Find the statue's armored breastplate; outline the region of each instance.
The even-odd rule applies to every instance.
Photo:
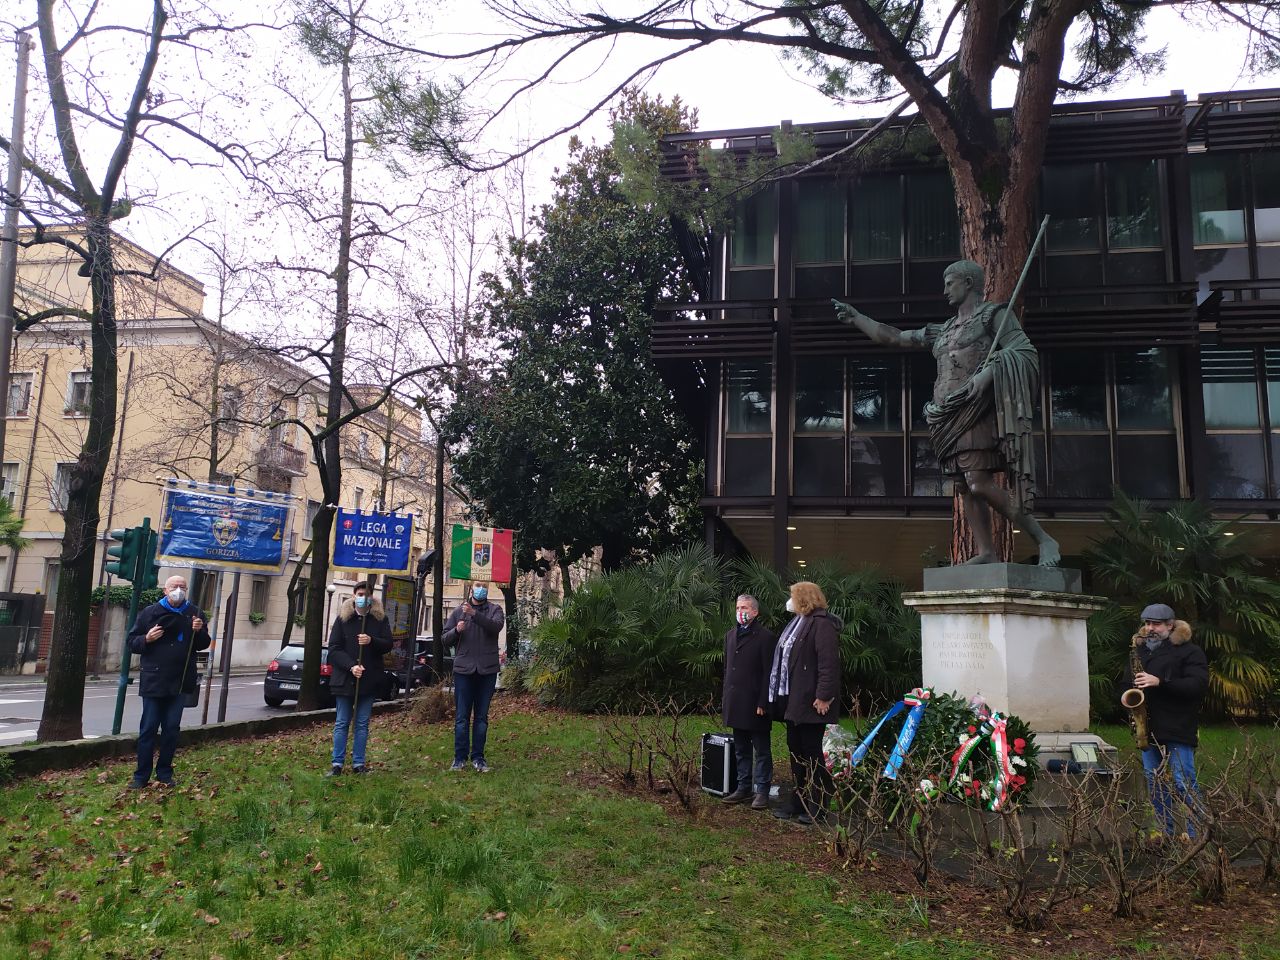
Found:
[[[947,323],[933,343],[933,351],[938,367],[937,387],[942,387],[945,380],[947,388],[934,391],[939,395],[944,395],[964,384],[975,373],[986,357],[991,347],[992,337],[987,320],[993,305],[983,304],[966,320],[955,319]]]

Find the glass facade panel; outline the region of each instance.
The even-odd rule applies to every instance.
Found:
[[[732,232],[731,255],[731,266],[753,266],[772,265],[774,261],[774,236],[776,228],[777,214],[774,189],[764,190],[741,202],[736,210]]]
[[[838,497],[844,495],[844,439],[840,438],[803,437],[794,440],[793,467],[793,495],[798,496],[825,496]]]
[[[912,258],[958,258],[960,251],[958,213],[952,184],[948,174],[939,172],[913,174],[908,181],[909,252]]]
[[[1108,285],[1163,284],[1167,279],[1166,259],[1163,251],[1144,252],[1110,253],[1106,259],[1106,281]],[[1162,302],[1159,294],[1137,296],[1138,302],[1149,301]]]
[[[920,353],[909,354],[911,427],[913,433],[928,430],[924,415],[924,406],[932,397],[937,368],[935,360],[931,355]]]
[[[1280,471],[1274,470],[1274,465],[1280,464],[1280,433],[1273,432],[1270,436],[1270,449],[1273,467],[1273,475],[1271,497],[1273,498],[1280,499]]]
[[[1098,250],[1102,247],[1095,199],[1097,195],[1095,165],[1091,163],[1045,166],[1042,173],[1043,195],[1043,210],[1050,218],[1046,239],[1047,250],[1052,251]]]
[[[900,297],[903,291],[902,264],[896,261],[891,263],[878,264],[856,264],[851,269],[851,296],[857,298]]]
[[[1280,430],[1280,348],[1265,348],[1264,353],[1264,361],[1269,413],[1272,430]]]
[[[1252,156],[1255,213],[1254,214],[1256,239],[1259,243],[1280,242],[1280,151],[1265,151]]]
[[[901,181],[899,175],[873,175],[860,178],[854,187],[852,207],[852,259],[856,261],[879,260],[899,260],[902,255],[902,224]]]
[[[1179,495],[1179,479],[1176,442],[1173,435],[1144,435],[1120,434],[1116,439],[1117,482],[1124,491],[1131,496],[1154,499],[1177,499]]]
[[[1201,361],[1205,419],[1206,427],[1210,429],[1258,429],[1259,415],[1256,376],[1253,351],[1249,349],[1206,348],[1201,349]]]
[[[845,198],[843,183],[832,179],[811,179],[798,181],[795,246],[795,259],[798,263],[844,262]]]
[[[903,456],[904,442],[902,436],[866,436],[854,435],[849,438],[850,496],[876,496],[903,497]]]
[[[1050,395],[1053,430],[1107,430],[1106,401],[1106,368],[1099,351],[1063,350],[1051,355],[1052,379]]]
[[[1105,435],[1059,435],[1052,438],[1053,474],[1051,489],[1052,496],[1061,498],[1110,499],[1112,482],[1110,455],[1110,438]]]
[[[1212,434],[1206,438],[1209,460],[1210,497],[1217,499],[1260,499],[1266,497],[1266,490],[1263,439],[1262,434]]]
[[[1046,258],[1046,279],[1048,289],[1053,290],[1077,288],[1100,287],[1103,283],[1102,258],[1100,254],[1050,256]],[[1092,300],[1085,298],[1070,298],[1066,304],[1101,302],[1096,299]],[[1056,297],[1053,301],[1055,305],[1064,302]]]
[[[902,427],[901,361],[897,357],[882,358],[854,358],[849,362],[850,397],[850,424],[853,431],[882,432],[900,432]]]
[[[730,361],[727,366],[727,433],[772,433],[772,366],[770,361]]]
[[[805,358],[796,362],[795,373],[795,429],[796,433],[842,431],[844,423],[843,402],[844,398],[843,361],[839,358]]]
[[[1162,242],[1162,219],[1157,162],[1153,160],[1109,161],[1106,166],[1107,216],[1108,240],[1110,249],[1160,246]]]
[[[1173,415],[1168,352],[1161,347],[1134,351],[1116,351],[1115,358],[1117,428],[1121,430],[1173,429]]]
[[[1204,282],[1215,280],[1229,280],[1248,279],[1250,275],[1249,252],[1247,247],[1209,247],[1195,249],[1194,254],[1197,280]]]
[[[846,294],[844,284],[846,270],[843,263],[833,265],[796,267],[795,272],[794,294],[797,299],[812,299],[842,297]]]
[[[949,478],[944,476],[927,437],[912,436],[911,440],[912,446],[912,495],[920,497],[947,497],[952,495],[952,484]]]
[[[1193,240],[1196,245],[1242,243],[1246,242],[1244,178],[1238,156],[1218,154],[1199,154],[1190,157],[1191,203],[1193,222]]]
[[[726,439],[723,490],[725,496],[769,496],[772,492],[772,438],[739,437]]]

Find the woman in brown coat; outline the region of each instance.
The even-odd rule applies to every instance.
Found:
[[[840,620],[828,611],[826,598],[816,583],[801,581],[793,585],[787,607],[795,616],[783,631],[777,644],[769,684],[769,698],[775,713],[785,719],[790,760],[796,788],[790,806],[775,810],[775,816],[805,825],[827,818],[827,809],[835,788],[823,758],[822,739],[826,724],[838,722],[841,667],[839,649]]]

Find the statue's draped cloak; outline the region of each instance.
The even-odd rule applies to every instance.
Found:
[[[935,455],[941,464],[955,460],[967,438],[988,419],[994,417],[997,446],[1008,475],[1010,493],[1019,511],[1033,512],[1035,494],[1032,430],[1034,422],[1034,399],[1039,381],[1038,354],[1015,317],[1004,310],[1004,305],[983,303],[976,308],[993,327],[994,346],[973,373],[990,368],[993,374],[992,387],[970,401],[959,391],[925,405],[925,414]],[[916,331],[916,340],[922,345],[936,339],[945,325],[930,325],[924,330]]]

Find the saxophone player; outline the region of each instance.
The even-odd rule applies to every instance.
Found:
[[[1173,802],[1169,785],[1170,778],[1179,800],[1187,806],[1187,836],[1196,837],[1196,820],[1202,818],[1203,805],[1196,780],[1194,753],[1198,743],[1198,724],[1201,701],[1208,687],[1208,664],[1203,650],[1191,641],[1192,633],[1189,623],[1176,619],[1173,609],[1165,604],[1151,604],[1142,611],[1142,625],[1133,638],[1135,668],[1127,686],[1135,687],[1144,693],[1149,742],[1138,745],[1158,827],[1165,836],[1173,837],[1175,830]]]

